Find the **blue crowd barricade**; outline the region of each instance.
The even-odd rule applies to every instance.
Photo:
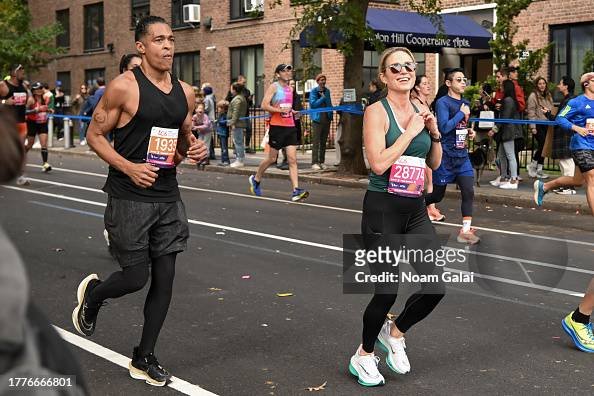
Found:
[[[508,124],[531,125],[550,125],[554,126],[558,124],[556,121],[540,120],[513,119],[504,119],[498,118],[494,119],[480,118],[469,118],[468,122],[492,122],[500,124]]]

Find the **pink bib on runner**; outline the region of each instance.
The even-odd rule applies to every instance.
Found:
[[[425,161],[423,158],[403,155],[392,165],[389,178],[387,191],[390,193],[401,196],[410,197],[418,197],[422,195],[424,189],[425,167]]]

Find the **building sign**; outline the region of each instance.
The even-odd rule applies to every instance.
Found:
[[[384,32],[376,32],[375,37],[389,47],[394,46],[403,46],[421,48],[476,48],[477,44],[472,42],[470,38],[455,36],[439,36],[410,33]]]
[[[345,103],[349,103],[356,102],[356,90],[354,89],[344,89],[343,92],[343,102]]]

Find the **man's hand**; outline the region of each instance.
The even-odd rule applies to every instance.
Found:
[[[582,127],[580,127],[576,125],[574,125],[572,129],[579,134],[584,137],[588,136],[589,132],[588,130]]]
[[[465,116],[469,116],[470,114],[470,109],[468,105],[464,104],[462,104],[460,108],[460,112],[461,110]]]
[[[208,149],[203,140],[196,139],[193,135],[190,140],[190,145],[186,157],[197,162],[200,162],[206,159],[208,155]]]
[[[127,168],[125,172],[130,178],[133,182],[136,185],[143,188],[148,188],[152,186],[156,180],[158,176],[157,172],[159,168],[147,163],[130,163]]]

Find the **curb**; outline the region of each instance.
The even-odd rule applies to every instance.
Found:
[[[526,208],[538,207],[534,204],[532,197],[495,195],[481,192],[479,188],[475,188],[474,201],[487,204],[498,204],[512,206],[520,206]],[[300,174],[298,179],[311,184],[318,184],[345,187],[366,189],[368,184],[366,180],[342,179],[320,175]],[[590,213],[590,209],[587,203],[564,201],[546,201],[543,209],[569,213]],[[255,169],[249,168],[238,168],[222,167],[215,165],[207,165],[203,170],[207,172],[213,172],[226,174],[243,175],[248,176],[255,173]],[[54,148],[48,149],[55,155],[64,155],[80,157],[90,157],[99,158],[94,152],[90,151],[84,152],[68,151],[68,149]],[[288,180],[290,176],[282,171],[271,169],[266,174],[266,178]],[[445,197],[450,198],[459,199],[461,193],[452,187],[446,190]],[[177,166],[182,168],[195,169],[195,166],[183,163]],[[32,149],[37,152],[40,149]]]

